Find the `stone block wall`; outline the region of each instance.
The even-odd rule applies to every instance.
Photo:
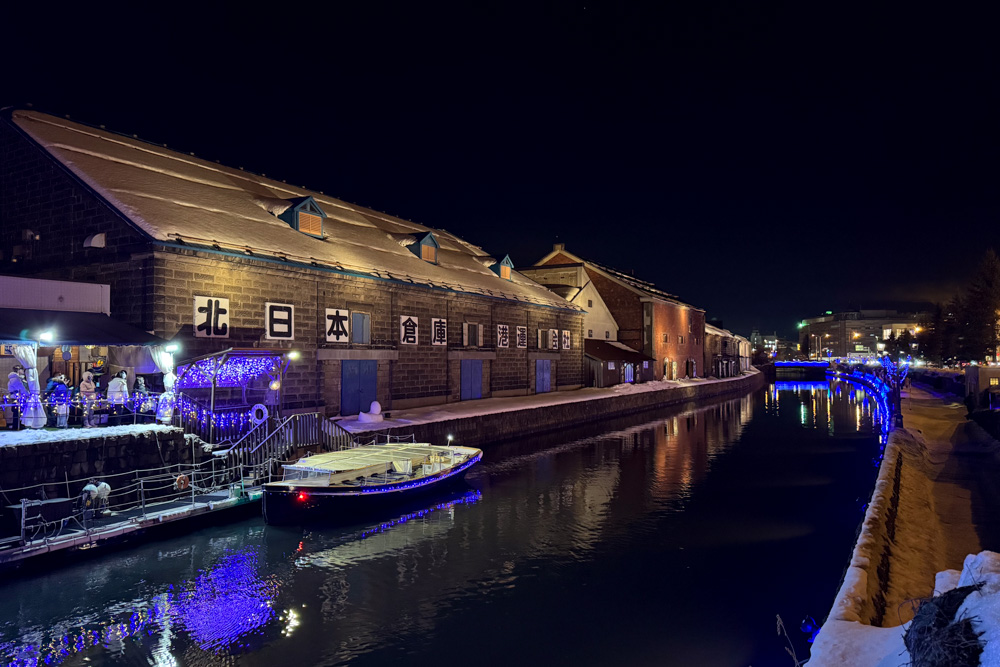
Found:
[[[456,444],[479,447],[525,436],[544,433],[577,425],[720,396],[737,395],[759,388],[767,382],[764,374],[757,373],[721,382],[714,382],[677,387],[657,391],[615,395],[583,402],[571,402],[538,409],[526,409],[389,429],[384,432],[400,435],[414,434],[418,441],[445,444],[449,435],[453,436]]]
[[[193,454],[199,462],[205,455],[199,447],[193,448],[179,428],[166,431],[150,431],[143,433],[104,437],[93,437],[82,440],[32,443],[0,447],[0,486],[6,499],[4,504],[14,504],[22,497],[38,500],[40,491],[35,485],[44,485],[46,497],[67,497],[66,479],[71,481],[69,491],[73,496],[79,493],[83,485],[80,481],[92,477],[108,481],[113,490],[125,488],[131,475],[117,476],[118,473],[131,473],[136,470],[160,468],[166,465],[191,463]],[[33,487],[24,491],[15,491],[24,487]]]
[[[360,359],[378,359],[377,399],[389,410],[395,401],[413,404],[460,400],[460,389],[449,351],[496,352],[496,359],[483,361],[483,397],[499,392],[530,392],[534,385],[534,367],[526,357],[537,348],[537,328],[571,329],[573,348],[559,351],[558,375],[552,378],[553,387],[583,384],[582,313],[344,274],[246,256],[149,241],[131,223],[7,123],[0,123],[0,192],[3,196],[4,225],[0,231],[0,270],[28,276],[111,284],[112,316],[181,344],[180,360],[235,347],[296,349],[302,357],[289,365],[282,388],[283,405],[290,410],[318,409],[334,415],[340,410],[341,361],[317,357],[317,350],[357,351]],[[339,308],[372,315],[370,344],[326,343],[325,308]],[[229,298],[229,334],[227,338],[195,338],[193,302],[194,295]],[[294,342],[268,340],[264,335],[264,310],[266,301],[295,305]],[[418,345],[400,345],[400,316],[416,317],[419,323]],[[483,324],[483,345],[462,345],[462,322]],[[448,320],[448,346],[431,346],[431,318]],[[511,347],[496,349],[496,324],[511,326]],[[517,350],[513,337],[516,325],[528,326],[528,349]],[[83,248],[84,239],[96,233],[106,233],[106,248]],[[19,235],[29,227],[41,240],[21,243]],[[16,245],[21,256],[17,263],[9,262]]]

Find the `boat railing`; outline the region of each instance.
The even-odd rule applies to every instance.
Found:
[[[376,434],[375,439],[376,444],[392,444],[402,442],[407,442],[416,443],[415,434],[403,435],[394,435],[386,433],[388,434]]]
[[[225,461],[213,458],[197,464],[181,463],[81,479],[69,480],[56,484],[46,483],[0,490],[4,502],[17,516],[16,524],[22,545],[39,540],[47,541],[73,531],[82,531],[88,534],[97,529],[106,528],[109,522],[101,521],[102,517],[119,517],[119,521],[144,520],[151,514],[192,508],[199,502],[219,501],[242,495],[245,490],[240,481],[240,467],[227,465]],[[108,489],[101,489],[101,483],[107,483]],[[65,489],[65,497],[61,497],[61,489]]]

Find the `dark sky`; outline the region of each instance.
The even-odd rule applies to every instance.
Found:
[[[519,266],[532,264],[559,241],[574,253],[650,280],[746,335],[752,327],[792,334],[795,321],[828,310],[894,300],[944,300],[967,278],[994,237],[999,210],[1000,96],[996,16],[947,6],[848,6],[842,3],[630,3],[586,1],[548,3],[470,2],[456,8],[430,3],[338,5],[334,10],[239,4],[212,11],[163,5],[117,12],[89,5],[74,15],[45,5],[42,13],[9,9],[0,104],[33,106],[281,179],[460,235]]]

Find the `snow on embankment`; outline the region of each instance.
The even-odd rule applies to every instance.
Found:
[[[909,621],[914,614],[910,600],[932,596],[936,572],[943,569],[942,532],[933,504],[932,481],[922,442],[904,429],[898,429],[890,434],[874,491],[848,569],[831,611],[812,648],[809,667],[850,665],[855,667],[901,665],[907,663],[900,625]]]

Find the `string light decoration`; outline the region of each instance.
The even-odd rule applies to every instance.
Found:
[[[216,372],[217,361],[211,358],[199,361],[192,365],[179,367],[179,379],[175,387],[179,389],[202,388],[210,388],[215,374],[215,387],[242,387],[263,376],[275,379],[279,373],[282,360],[281,355],[262,355],[244,356],[234,354],[226,358]]]

